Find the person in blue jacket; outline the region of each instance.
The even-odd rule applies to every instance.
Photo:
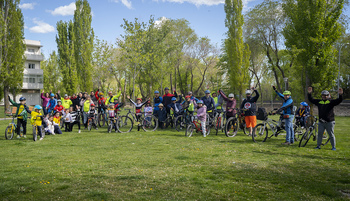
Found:
[[[210,92],[211,91],[207,90],[205,92],[206,95],[200,99],[204,102],[204,106],[205,104],[207,108],[207,112],[211,112],[211,110],[215,109],[215,103],[214,99],[210,96]]]
[[[57,104],[57,100],[53,97],[55,96],[52,92],[50,95],[50,99],[47,104],[46,106],[46,110],[47,110],[49,114],[54,111],[54,108]]]
[[[293,121],[294,117],[293,108],[293,101],[291,97],[291,92],[289,91],[284,91],[282,95],[280,92],[278,92],[275,86],[273,86],[273,88],[278,96],[282,99],[283,99],[283,104],[281,108],[277,111],[279,113],[283,111],[283,117],[285,120],[285,129],[287,134],[286,135],[286,142],[281,144],[285,145],[290,145],[294,143],[294,138]]]
[[[159,110],[159,104],[163,103],[163,98],[159,96],[159,91],[155,91],[154,94],[155,95],[154,100],[154,105],[153,114],[156,115],[157,115],[157,111]]]
[[[181,99],[181,97],[179,101],[178,102],[177,99],[174,97],[172,97],[171,101],[173,102],[168,105],[169,110],[172,110],[174,112],[174,116],[177,117],[179,114],[180,111],[181,113],[182,107],[180,103]]]

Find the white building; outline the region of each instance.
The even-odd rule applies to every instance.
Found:
[[[44,70],[40,69],[41,61],[43,61],[43,57],[41,53],[41,47],[40,41],[24,40],[25,46],[26,44],[25,57],[26,57],[23,81],[23,85],[22,89],[21,94],[17,95],[16,100],[17,102],[22,95],[27,99],[27,105],[32,105],[41,104],[40,92],[43,87],[43,71]]]

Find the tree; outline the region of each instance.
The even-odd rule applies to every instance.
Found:
[[[51,90],[56,89],[56,90],[61,88],[62,78],[62,76],[60,70],[59,61],[58,56],[54,50],[50,55],[48,59],[43,61],[41,64],[41,69],[43,69],[44,86],[44,90],[46,91],[50,91]]]
[[[285,44],[288,50],[299,53],[296,56],[297,62],[299,63],[297,71],[302,72],[305,99],[307,100],[307,87],[311,86],[318,90],[328,89],[333,85],[336,75],[333,73],[338,71],[337,66],[334,61],[334,57],[336,57],[336,51],[333,45],[339,38],[341,34],[341,26],[338,21],[343,9],[344,0],[315,0],[311,1],[297,0],[284,0],[283,9],[288,18],[287,23],[283,31],[283,34],[286,40]]]
[[[244,43],[242,34],[244,29],[242,27],[244,23],[242,12],[243,7],[242,0],[225,0],[225,7],[224,5],[226,15],[225,26],[229,29],[226,33],[227,37],[224,42],[224,53],[222,57],[223,62],[221,62],[222,66],[227,69],[226,70],[230,80],[230,84],[232,88],[236,92],[241,96],[244,89],[248,85],[249,75],[248,69],[249,67],[249,59],[250,51],[248,45]],[[239,98],[239,99],[241,103],[241,98]]]
[[[25,57],[24,56],[25,46],[23,41],[24,37],[24,27],[23,16],[21,10],[19,7],[20,0],[5,0],[0,2],[0,81],[1,85],[3,88],[5,100],[9,93],[10,89],[16,90],[22,87],[23,79],[23,74]],[[7,111],[9,108],[9,102],[4,100],[5,104],[5,110]]]
[[[75,40],[73,28],[73,23],[71,20],[69,23],[61,21],[57,22],[57,31],[58,33],[56,37],[56,41],[58,49],[58,59],[59,69],[62,75],[62,85],[65,92],[71,94],[77,92],[78,81],[77,74],[76,64],[74,55],[75,45],[74,46]]]
[[[94,34],[93,30],[91,26],[92,17],[91,8],[87,0],[76,0],[76,9],[74,13],[74,25],[73,27],[75,40],[74,43],[74,52],[77,72],[79,72],[78,78],[80,90],[84,91],[88,91],[92,90],[93,85],[92,80],[92,58]]]

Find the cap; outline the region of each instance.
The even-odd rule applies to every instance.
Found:
[[[165,106],[161,103],[157,106],[159,107],[163,107]]]

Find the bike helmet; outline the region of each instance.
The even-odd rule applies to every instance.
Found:
[[[114,108],[114,104],[112,103],[108,105],[110,106],[109,107],[113,106]]]
[[[284,90],[283,95],[291,95],[291,92],[289,91],[285,91]]]
[[[52,97],[54,97],[54,94],[52,93],[49,95]]]
[[[147,101],[146,104],[150,104],[150,101]]]
[[[174,97],[172,97],[171,101],[176,101],[176,98]]]
[[[167,87],[165,87],[164,90],[169,90],[169,88]]]
[[[108,94],[112,94],[112,91],[109,91]]]
[[[156,90],[154,93],[155,94],[159,94],[159,91]]]
[[[24,97],[20,97],[19,101],[20,100],[21,101],[25,101],[27,99]]]
[[[248,94],[252,94],[251,90],[246,90],[245,94],[247,95]]]
[[[191,97],[192,96],[188,95],[184,97],[186,98],[184,99],[191,98]]]
[[[188,94],[191,95],[193,94],[192,91],[189,91]]]
[[[95,107],[95,104],[93,103],[89,106],[94,107]]]
[[[57,100],[57,102],[63,102],[61,100]]]
[[[321,95],[329,96],[330,93],[326,90],[325,90],[321,92]]]
[[[40,110],[43,108],[39,105],[35,105],[35,107],[33,108]]]
[[[103,92],[100,92],[99,95],[102,96],[104,95]]]
[[[205,93],[206,94],[210,94],[210,90],[206,90]]]
[[[232,93],[231,92],[228,96],[228,98],[234,98],[234,94]]]
[[[68,97],[67,93],[66,95],[65,93],[64,97]]]
[[[118,101],[118,98],[114,98],[114,101]]]
[[[141,98],[137,98],[136,100],[140,100],[142,103],[142,99]]]
[[[198,100],[197,103],[198,104],[203,104],[203,101],[202,100]]]
[[[301,102],[300,105],[302,105],[306,107],[309,105],[305,102]]]

